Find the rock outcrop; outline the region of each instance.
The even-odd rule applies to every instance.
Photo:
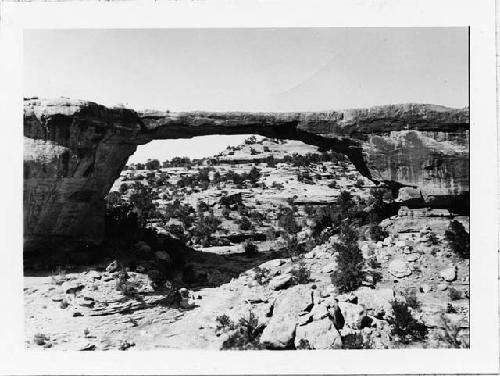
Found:
[[[408,206],[426,206],[468,209],[469,179],[469,109],[452,109],[439,106],[414,104],[381,106],[367,109],[310,113],[211,113],[204,112],[172,113],[151,111],[140,113],[125,108],[107,108],[96,103],[66,99],[48,100],[32,98],[24,101],[24,221],[25,249],[36,249],[43,245],[72,246],[76,242],[98,244],[103,236],[104,198],[130,156],[141,145],[155,139],[173,139],[215,134],[258,134],[269,137],[298,140],[346,154],[363,175],[377,183],[384,183],[401,192],[400,200]]]

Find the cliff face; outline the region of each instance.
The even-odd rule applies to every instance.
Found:
[[[469,109],[459,110],[427,105],[391,105],[367,109],[311,113],[213,113],[197,112],[185,113],[137,112],[116,107],[111,109],[89,102],[62,99],[54,100],[26,99],[24,105],[24,220],[25,248],[38,247],[47,242],[57,242],[58,247],[75,242],[97,243],[102,239],[104,203],[103,199],[137,145],[144,144],[155,139],[187,138],[212,134],[258,134],[269,137],[299,140],[346,154],[363,175],[377,182],[384,182],[400,190],[400,201],[416,206],[454,207],[458,204],[468,206],[469,178]]]

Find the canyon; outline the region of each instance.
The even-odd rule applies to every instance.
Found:
[[[397,192],[399,204],[412,208],[444,208],[467,215],[469,202],[469,109],[454,109],[433,105],[410,104],[381,106],[364,109],[302,113],[254,113],[232,112],[220,113],[200,112],[138,111],[122,108],[108,108],[96,103],[65,98],[53,99],[26,98],[24,102],[24,252],[39,251],[49,248],[71,248],[76,245],[100,244],[104,233],[104,198],[137,147],[153,140],[185,138],[216,134],[255,134],[267,137],[299,141],[345,154],[363,176],[375,183],[384,185]]]

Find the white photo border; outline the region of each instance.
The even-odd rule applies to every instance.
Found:
[[[495,61],[495,4],[493,0],[388,0],[298,1],[294,0],[248,1],[187,1],[173,2],[56,2],[0,3],[1,70],[0,113],[3,134],[0,160],[3,176],[10,177],[2,182],[0,229],[0,251],[3,255],[0,282],[3,290],[0,305],[0,373],[13,374],[248,374],[286,374],[383,373],[390,374],[413,373],[497,373],[499,365],[497,226],[496,72]],[[26,350],[24,339],[22,243],[23,214],[22,210],[23,88],[23,29],[133,28],[350,27],[447,27],[451,26],[470,27],[471,211],[470,229],[471,237],[470,311],[471,317],[470,349],[437,349],[374,350],[217,352],[188,350],[67,352]]]

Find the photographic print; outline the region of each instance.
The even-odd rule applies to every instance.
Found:
[[[305,28],[125,29],[25,29],[23,55],[24,99],[23,242],[25,346],[30,350],[130,351],[159,349],[260,350],[312,350],[469,348],[470,252],[469,27],[417,27],[399,28],[309,27]]]

